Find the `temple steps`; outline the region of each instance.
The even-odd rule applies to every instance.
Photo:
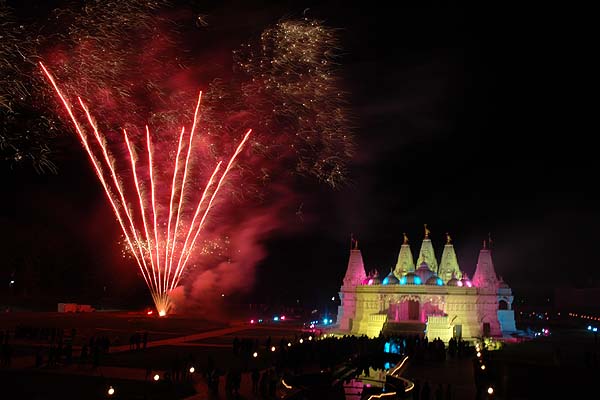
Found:
[[[426,327],[426,324],[419,321],[387,321],[384,325],[382,331],[383,335],[390,336],[402,335],[405,336],[424,336]]]

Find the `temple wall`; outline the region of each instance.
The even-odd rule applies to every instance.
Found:
[[[482,327],[482,335],[486,333],[483,330],[483,323],[490,323],[490,336],[503,336],[498,318],[498,304],[497,289],[489,289],[479,288],[477,317]]]
[[[378,325],[382,317],[383,319],[378,331],[381,331],[386,316],[378,317],[374,320],[370,317],[373,315],[379,315],[382,310],[381,297],[378,293],[374,292],[362,293],[360,291],[355,295],[357,296],[355,316],[351,332],[357,335],[366,335],[377,336],[379,332],[375,335],[372,334],[374,327]]]
[[[356,296],[355,291],[353,287],[349,288],[342,286],[341,290],[339,293],[339,295],[341,302],[340,306],[338,307],[337,322],[336,322],[340,329],[344,331],[351,331],[353,322],[355,318],[356,306]]]
[[[516,331],[515,319],[514,314],[514,310],[498,310],[497,312],[501,330],[503,334],[506,333],[511,333]]]
[[[498,299],[513,300],[498,296],[498,291],[490,289],[440,286],[412,285],[376,285],[370,286],[362,285],[355,287],[343,287],[340,293],[341,303],[338,313],[339,330],[358,335],[377,336],[388,319],[388,312],[394,313],[393,305],[406,300],[414,300],[419,302],[419,321],[428,323],[428,338],[433,339],[438,337],[447,342],[459,329],[462,339],[469,340],[482,337],[484,333],[484,323],[489,324],[489,336],[502,336],[502,332],[511,332],[515,330],[513,310],[498,310]],[[395,320],[394,315],[389,320]],[[405,313],[399,312],[404,317]]]
[[[448,316],[429,316],[427,322],[426,335],[429,341],[431,341],[437,338],[442,340],[447,343],[453,336],[453,326],[449,322]]]
[[[482,336],[482,326],[479,321],[477,312],[478,308],[478,297],[475,289],[467,289],[467,291],[462,290],[462,293],[453,294],[449,294],[447,298],[445,311],[448,316],[449,323],[453,328],[459,324],[461,327],[461,334],[462,338],[467,340]]]

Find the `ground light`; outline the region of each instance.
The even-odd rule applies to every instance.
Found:
[[[164,310],[160,310],[159,312],[159,316],[162,317],[166,315],[166,311]]]
[[[481,370],[485,370],[486,369],[485,365],[481,365]]]
[[[494,389],[491,387],[490,386],[487,390],[488,394],[492,395],[494,393]]]
[[[109,388],[107,392],[109,396],[113,396],[115,392],[115,389],[111,386],[109,386]]]
[[[289,341],[287,345],[289,346],[287,347],[291,347],[291,343]]]
[[[258,353],[256,352],[255,353],[254,351],[253,356],[255,359],[258,355]]]
[[[303,339],[301,338],[299,341],[300,345],[301,344],[303,343]]]
[[[189,372],[192,373],[196,372],[195,371],[195,369],[193,366],[189,368]]]
[[[481,357],[481,353],[480,352],[476,352],[478,353],[476,354],[478,358]]]
[[[275,346],[272,346],[271,349],[272,352],[275,352],[276,350]]]
[[[153,381],[158,381],[160,378],[161,377],[157,374],[155,374],[153,378],[155,380]]]

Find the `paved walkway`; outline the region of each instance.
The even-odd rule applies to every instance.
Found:
[[[181,336],[173,338],[151,341],[147,343],[147,348],[163,346],[168,346],[189,345],[191,344],[186,342],[192,342],[213,337],[218,337],[227,335],[249,329],[249,327],[247,326],[240,325],[231,327],[215,330],[200,333],[191,335]],[[110,347],[110,353],[114,353],[130,351],[130,344],[115,346]]]
[[[111,377],[135,380],[145,380],[145,369],[106,366],[102,366],[94,370],[88,367],[80,368],[75,361],[74,363],[68,366],[63,365],[53,368],[45,368],[44,370],[49,372]],[[189,343],[196,341],[213,337],[220,337],[248,329],[248,326],[240,325],[231,327],[209,331],[191,335],[182,336],[174,338],[151,341],[147,343],[147,348],[163,346],[194,346],[226,348],[232,346],[224,344],[213,344]],[[25,356],[13,357],[11,361],[11,369],[27,369],[32,368],[35,364],[35,355]],[[128,343],[127,345],[113,346],[109,348],[109,353],[116,353],[130,351],[130,347]],[[41,343],[37,344],[27,343],[28,346],[45,347],[50,347],[49,343]],[[73,353],[76,354],[81,350],[81,346],[73,346]],[[17,345],[22,343],[16,342]]]

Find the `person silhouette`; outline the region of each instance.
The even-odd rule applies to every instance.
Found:
[[[425,381],[425,382],[422,389],[420,399],[423,400],[430,400],[430,396],[431,390],[428,381]]]

